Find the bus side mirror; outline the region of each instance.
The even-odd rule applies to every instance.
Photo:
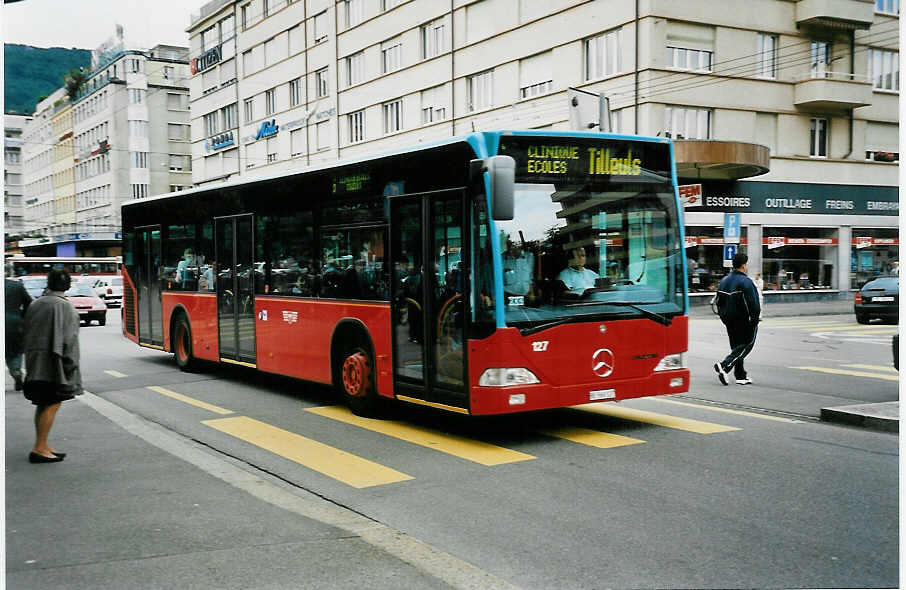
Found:
[[[499,155],[480,160],[471,160],[470,165],[470,181],[479,182],[484,171],[488,172],[490,179],[490,186],[491,218],[497,221],[505,221],[512,220],[514,216],[514,194],[515,172],[515,160],[509,156]]]

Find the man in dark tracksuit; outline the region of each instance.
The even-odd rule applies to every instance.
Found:
[[[757,333],[757,327],[761,312],[757,290],[753,282],[746,275],[748,256],[738,252],[733,259],[733,271],[721,280],[718,287],[717,300],[718,312],[727,330],[731,348],[730,354],[719,363],[715,363],[714,368],[722,385],[729,385],[727,376],[732,367],[737,384],[747,385],[752,383],[744,369],[743,360],[753,348]]]

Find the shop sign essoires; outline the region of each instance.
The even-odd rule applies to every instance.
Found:
[[[701,205],[686,204],[686,208],[694,206],[696,211],[715,211],[749,213],[776,213],[858,215],[899,215],[898,187],[773,182],[739,181],[732,183],[704,183]]]

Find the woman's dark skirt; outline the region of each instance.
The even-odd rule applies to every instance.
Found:
[[[47,406],[74,399],[73,395],[61,390],[61,386],[55,383],[40,381],[26,381],[23,389],[24,397],[37,406]]]

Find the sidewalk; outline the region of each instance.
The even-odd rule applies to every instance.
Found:
[[[279,481],[147,422],[90,393],[62,405],[51,433],[51,445],[68,455],[62,463],[30,464],[27,457],[34,439],[33,406],[13,389],[7,376],[6,407],[6,587],[11,589],[140,588],[222,589],[269,588],[376,588],[381,589],[510,588],[509,584],[393,529]]]
[[[822,301],[806,301],[795,303],[777,303],[766,301],[763,310],[763,318],[847,314],[854,314],[852,299],[838,299]],[[702,305],[690,305],[690,317],[716,317],[708,303]]]

